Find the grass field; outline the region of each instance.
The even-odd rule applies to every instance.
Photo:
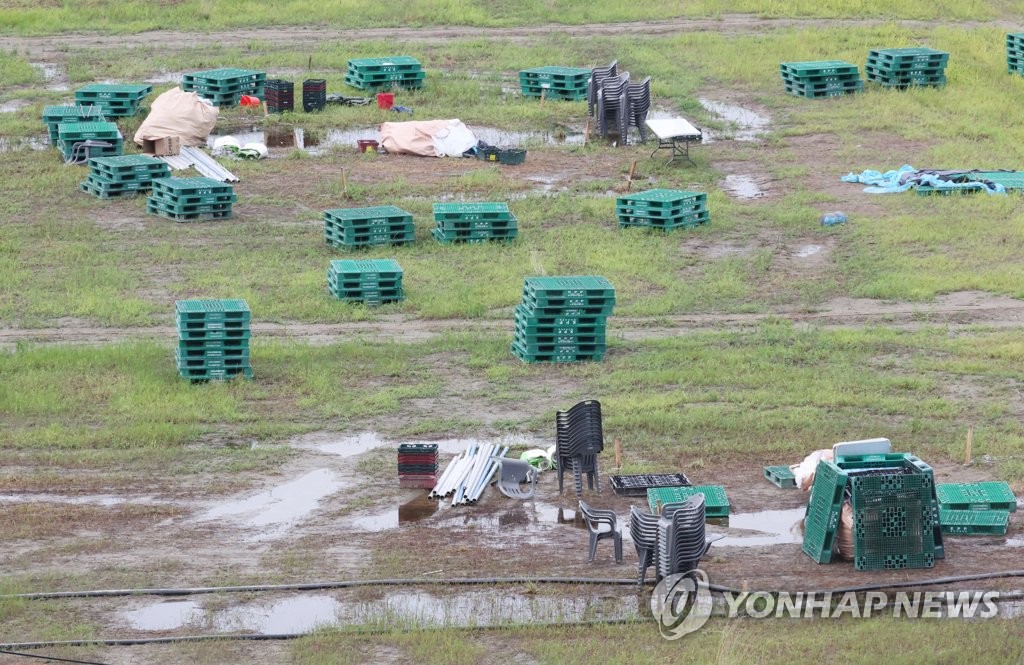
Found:
[[[246,583],[405,574],[446,566],[402,551],[402,539],[367,537],[364,568],[351,565],[333,525],[380,503],[376,480],[390,477],[391,457],[369,455],[350,467],[362,484],[293,542],[253,545],[226,531],[192,531],[187,515],[217,498],[262,489],[312,463],[296,436],[374,431],[396,440],[519,435],[547,436],[553,412],[586,397],[602,400],[607,440],[622,440],[625,473],[680,468],[708,478],[799,458],[835,441],[883,435],[937,466],[960,463],[968,428],[973,428],[973,473],[1024,490],[1021,312],[1024,218],[1019,196],[871,196],[838,179],[847,172],[898,167],[1016,169],[1024,160],[1024,129],[1014,120],[1024,98],[1024,77],[1007,75],[1004,34],[1024,18],[1019,2],[575,2],[413,1],[394,6],[337,0],[321,3],[228,1],[36,3],[0,2],[0,109],[0,190],[0,363],[0,594],[44,589]],[[239,177],[236,219],[225,223],[172,224],[147,216],[143,198],[99,201],[77,190],[85,170],[64,166],[42,136],[40,113],[88,81],[133,81],[219,66],[251,67],[292,80],[326,78],[330,92],[341,91],[347,59],[391,53],[396,41],[375,28],[402,28],[401,49],[425,63],[427,89],[399,95],[419,119],[457,117],[472,126],[516,132],[529,157],[522,167],[353,153],[349,140],[315,154],[282,147],[269,160],[228,164]],[[61,657],[139,662],[477,663],[519,653],[519,662],[676,662],[682,654],[707,663],[876,662],[881,644],[892,662],[1020,662],[1024,641],[1019,620],[979,622],[873,620],[804,623],[717,620],[682,643],[663,642],[652,625],[421,631],[353,635],[329,630],[280,644],[218,642],[147,647],[59,649]],[[574,142],[586,125],[586,104],[539,102],[519,96],[517,70],[544,65],[596,66],[615,59],[635,77],[652,76],[656,110],[687,117],[716,136],[692,151],[697,166],[666,165],[645,146]],[[512,313],[526,275],[601,274],[617,287],[604,363],[525,365],[509,353]],[[395,204],[415,217],[417,243],[386,252],[403,266],[406,301],[376,309],[336,302],[324,291],[327,261],[345,256],[324,245],[320,215],[327,208]],[[245,297],[263,331],[252,340],[253,381],[193,386],[177,378],[172,351],[173,300],[192,297]],[[810,101],[783,94],[778,63],[832,58],[862,64],[868,48],[925,44],[951,53],[947,86]],[[105,637],[125,632],[125,625],[70,601],[26,602],[0,598],[0,642]],[[711,225],[667,235],[617,228],[614,209],[635,159],[633,190],[662,187],[707,191]],[[434,200],[508,201],[519,221],[520,239],[507,245],[441,246],[429,238]],[[372,107],[331,107],[323,113],[263,118],[224,108],[217,129],[319,133],[368,130],[395,117]],[[564,561],[548,545],[496,551],[478,561],[482,570],[550,558],[554,567],[587,577],[593,570]],[[731,103],[769,118],[765,134],[749,141],[699,100]],[[59,504],[23,500],[32,495],[155,497],[165,503]],[[473,561],[473,525],[437,547],[439,561]],[[658,31],[584,35],[578,25],[663,20]],[[765,191],[750,201],[727,192],[725,183],[737,174],[753,177]],[[137,32],[176,29],[200,43],[184,46],[179,35],[149,44]],[[346,40],[286,32],[288,26],[349,30]],[[847,225],[822,228],[818,215],[836,209],[849,213]],[[789,578],[817,588],[816,572],[796,567]],[[141,116],[119,120],[128,145]],[[154,550],[133,550],[150,534]],[[630,575],[608,566],[594,574]]]

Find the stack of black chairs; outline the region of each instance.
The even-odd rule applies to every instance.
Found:
[[[597,127],[600,134],[605,137],[612,133],[618,133],[620,137],[620,143],[625,144],[628,127],[628,102],[626,96],[626,91],[629,80],[629,72],[616,76],[602,79],[600,86],[596,94],[596,113]]]
[[[303,81],[302,99],[303,103],[303,110],[308,113],[315,111],[323,111],[326,104],[326,79],[308,79]]]
[[[637,584],[642,585],[645,581],[646,572],[647,568],[654,566],[658,551],[658,528],[659,516],[645,512],[635,506],[631,506],[629,528],[632,541],[636,550],[638,561],[638,571]]]
[[[613,61],[609,66],[593,69],[588,86],[588,114],[595,118],[598,132],[604,137],[617,133],[619,137],[619,145],[628,144],[628,132],[630,127],[636,127],[639,133],[641,142],[646,141],[646,133],[645,122],[651,106],[650,76],[639,83],[631,83],[628,72],[619,74],[617,68],[617,61]]]
[[[605,78],[612,78],[617,76],[617,60],[611,63],[606,67],[600,67],[592,69],[591,76],[588,82],[588,115],[593,117],[597,101],[597,93],[601,88],[601,84]]]
[[[638,84],[628,83],[626,89],[626,98],[628,125],[636,127],[640,135],[641,142],[646,142],[645,122],[651,106],[650,76]],[[626,143],[626,135],[622,133],[622,142]]]
[[[576,497],[582,496],[582,475],[586,472],[588,488],[600,494],[597,456],[603,449],[603,435],[600,403],[594,399],[578,403],[566,411],[557,411],[556,416],[556,462],[560,494],[563,490],[564,475],[567,469],[572,469]]]
[[[662,513],[657,525],[657,557],[656,568],[658,580],[679,573],[689,573],[695,570],[701,557],[706,553],[710,545],[705,536],[705,502],[703,494],[695,494],[684,502],[662,506]]]

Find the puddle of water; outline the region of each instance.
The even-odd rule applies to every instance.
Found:
[[[338,624],[343,605],[333,598],[323,595],[299,596],[281,600],[268,604],[253,604],[227,609],[213,614],[213,624],[217,630],[227,632],[255,632],[261,634],[301,633],[309,632],[318,627]]]
[[[0,137],[0,153],[17,151],[18,150],[44,150],[50,147],[48,136],[39,136],[25,137],[13,139],[4,137]]]
[[[0,113],[8,113],[15,112],[30,105],[29,101],[23,100],[13,100],[0,104]]]
[[[803,538],[800,527],[800,521],[804,518],[805,508],[802,507],[788,510],[773,510],[729,515],[728,528],[730,532],[734,530],[752,531],[767,535],[734,535],[730,533],[714,543],[713,547],[755,547],[802,542]]]
[[[542,143],[546,145],[557,145],[561,144],[576,145],[582,145],[584,138],[582,130],[571,128],[545,132],[504,130],[492,127],[471,126],[470,129],[477,138],[491,145],[502,147],[516,147],[528,143]]]
[[[750,175],[727,175],[724,182],[723,187],[726,191],[738,198],[743,199],[749,199],[763,197],[764,193]]]
[[[66,91],[70,89],[68,82],[60,80],[64,78],[64,76],[59,65],[52,63],[28,63],[33,67],[37,69],[43,74],[44,80],[47,84],[46,89],[53,91]]]
[[[123,614],[131,627],[139,630],[156,631],[173,630],[187,625],[201,623],[205,617],[197,602],[192,601],[170,601],[166,602],[158,602]]]
[[[322,499],[340,490],[342,485],[333,472],[327,469],[319,469],[267,491],[218,504],[199,517],[198,521],[232,518],[244,527],[261,527],[258,539],[271,538],[282,535],[294,523],[316,510]]]
[[[380,513],[353,518],[350,523],[355,528],[363,531],[376,532],[397,528],[403,525],[419,522],[437,512],[440,507],[440,501],[428,498],[427,493],[401,505],[396,509],[390,509]]]
[[[169,503],[148,497],[124,497],[105,495],[70,496],[66,495],[28,493],[26,494],[10,494],[0,495],[0,504],[7,503],[57,503],[73,505],[92,505],[106,507],[128,503],[143,505],[157,505]]]
[[[184,74],[180,72],[163,72],[161,73],[152,75],[152,76],[144,80],[145,83],[155,84],[164,83],[181,83]]]
[[[386,439],[376,432],[365,432],[354,436],[345,437],[340,440],[313,444],[303,443],[301,438],[292,441],[292,446],[302,448],[311,447],[321,452],[346,457],[356,456],[377,448],[387,447],[397,450],[399,444],[436,444],[440,452],[450,454],[461,453],[474,444],[478,446],[485,443],[495,443],[501,446],[518,447],[537,447],[541,444],[532,437],[524,435],[507,435],[497,439],[480,440],[471,438],[459,439],[396,441]]]
[[[1004,545],[1011,547],[1024,547],[1024,538],[1010,538],[1005,541]]]
[[[796,257],[801,258],[806,258],[814,255],[821,251],[822,247],[823,246],[812,244],[802,246],[798,249],[796,253]]]
[[[770,118],[748,109],[734,105],[700,98],[699,103],[708,111],[733,124],[735,128],[733,135],[734,140],[741,141],[754,141],[769,130]],[[703,143],[711,142],[715,137],[713,132],[704,131]]]

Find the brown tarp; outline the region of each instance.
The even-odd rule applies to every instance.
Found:
[[[196,93],[183,91],[179,88],[173,88],[158,96],[153,102],[151,111],[134,136],[135,143],[141,146],[144,139],[153,140],[175,136],[180,137],[181,145],[194,146],[204,146],[209,135],[216,123],[219,113],[219,109],[202,101]]]

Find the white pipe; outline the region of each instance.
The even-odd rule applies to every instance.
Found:
[[[466,496],[464,502],[475,502],[482,493],[486,485],[486,481],[493,473],[496,463],[491,458],[498,452],[498,448],[495,444],[487,447],[485,454],[487,456],[482,456],[481,462],[469,488]]]
[[[494,474],[498,468],[498,463],[493,457],[504,458],[510,448],[506,446],[500,449],[496,454],[489,457],[488,464],[474,489],[470,495],[470,501],[474,502],[478,500],[489,483]]]
[[[439,497],[443,495],[442,491],[448,478],[458,461],[459,457],[458,456],[451,460],[435,483],[435,485],[429,495],[431,497]]]
[[[476,481],[477,476],[482,472],[481,468],[483,461],[487,459],[485,456],[492,446],[489,444],[485,444],[478,449],[477,454],[473,457],[471,465],[462,485],[459,490],[455,499],[452,505],[466,503],[467,499],[467,493]]]
[[[460,475],[459,480],[455,488],[454,495],[452,501],[453,506],[461,503],[465,490],[465,484],[467,476],[472,472],[473,463],[475,462],[475,454],[478,447],[474,444],[467,450],[466,459],[465,471]]]

